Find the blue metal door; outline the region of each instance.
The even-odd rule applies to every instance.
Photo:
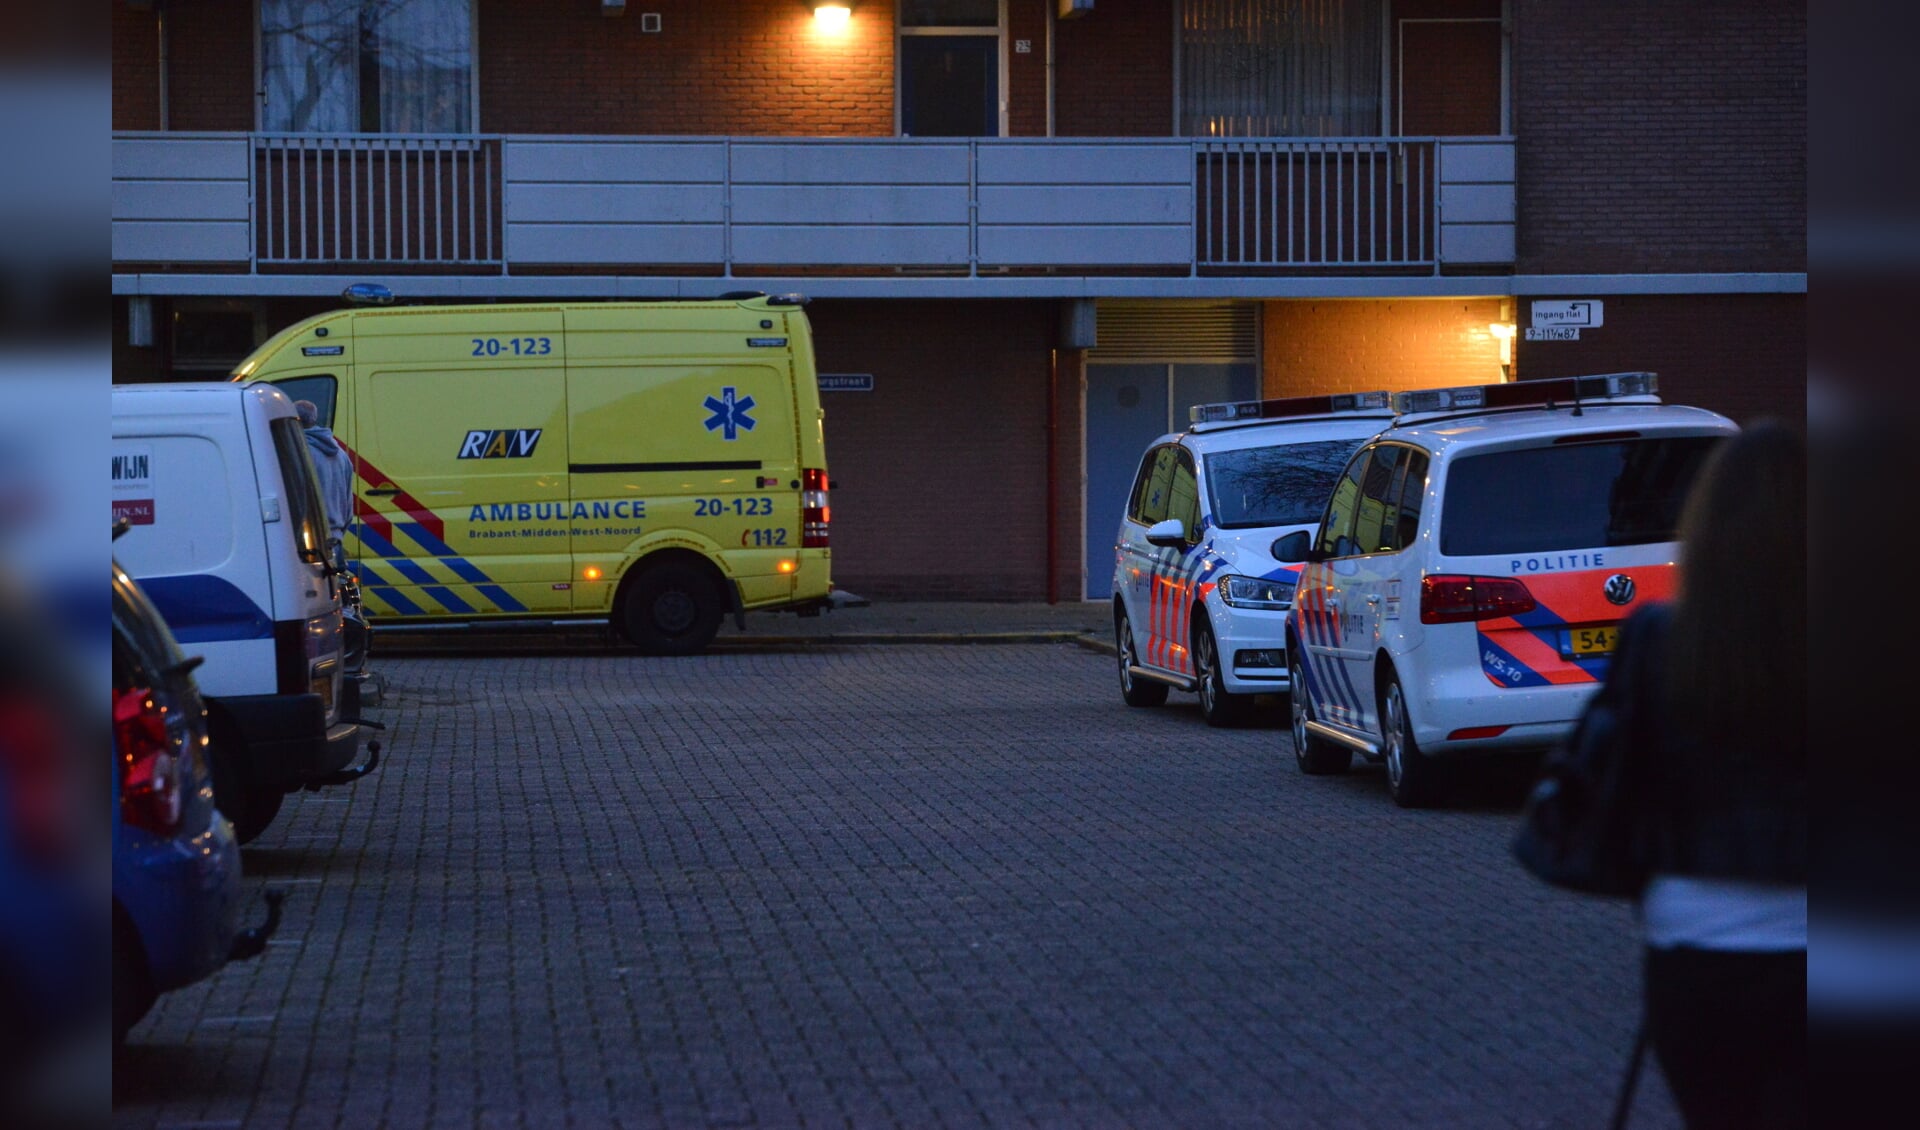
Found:
[[[1257,367],[1251,363],[1178,363],[1170,366],[1173,395],[1171,399],[1171,430],[1184,430],[1190,425],[1189,409],[1197,404],[1257,399],[1259,395]]]
[[[1086,368],[1086,440],[1085,559],[1087,599],[1105,599],[1111,595],[1116,535],[1140,461],[1154,439],[1168,431],[1168,367],[1163,364],[1088,364]]]
[[[1258,368],[1252,363],[1195,364],[1191,363],[1089,363],[1086,368],[1085,424],[1086,430],[1085,566],[1087,599],[1106,599],[1111,596],[1116,535],[1141,458],[1153,440],[1170,431],[1184,430],[1191,404],[1254,398],[1258,395]]]

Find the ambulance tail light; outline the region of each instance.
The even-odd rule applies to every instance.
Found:
[[[808,468],[802,470],[802,493],[801,497],[802,515],[801,548],[829,548],[830,509],[828,495],[829,481],[825,469]]]
[[[1421,623],[1432,624],[1479,621],[1519,615],[1533,611],[1538,605],[1523,582],[1509,578],[1469,575],[1437,574],[1423,577],[1420,604]]]

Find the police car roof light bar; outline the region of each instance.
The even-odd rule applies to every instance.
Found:
[[[1390,394],[1384,391],[1362,392],[1194,405],[1190,409],[1190,424],[1201,424],[1252,421],[1335,414],[1345,412],[1383,411],[1390,407]]]
[[[1615,373],[1485,385],[1415,390],[1393,394],[1393,409],[1399,415],[1486,410],[1553,405],[1570,401],[1577,409],[1584,400],[1658,396],[1657,374],[1650,372]]]

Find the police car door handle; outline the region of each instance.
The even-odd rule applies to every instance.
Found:
[[[363,492],[368,496],[391,496],[399,494],[399,488],[395,487],[385,487],[381,488],[371,488]]]

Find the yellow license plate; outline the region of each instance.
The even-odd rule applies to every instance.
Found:
[[[1575,656],[1590,657],[1609,655],[1615,650],[1619,631],[1617,626],[1569,629],[1569,653]]]

